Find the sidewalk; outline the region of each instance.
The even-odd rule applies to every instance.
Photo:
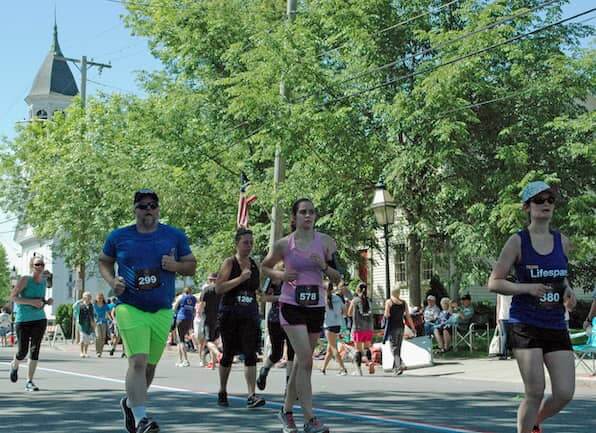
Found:
[[[471,359],[467,358],[453,359],[435,359],[435,366],[411,370],[406,373],[411,376],[418,376],[422,377],[435,376],[448,376],[455,379],[517,383],[522,383],[521,377],[515,360],[507,360],[502,361],[495,358],[475,358]],[[596,389],[596,376],[589,376],[585,369],[581,366],[576,369],[576,386],[581,387],[587,387]],[[549,377],[546,372],[547,382]]]

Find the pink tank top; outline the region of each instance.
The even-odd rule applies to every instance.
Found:
[[[295,243],[294,232],[288,236],[288,247],[284,255],[284,265],[287,270],[296,271],[298,275],[297,281],[288,282],[284,282],[282,286],[279,302],[294,305],[299,305],[296,301],[296,286],[319,286],[318,304],[314,305],[306,305],[309,307],[324,307],[325,291],[322,282],[322,271],[319,265],[309,258],[313,254],[318,254],[324,261],[326,260],[323,242],[320,234],[315,231],[313,240],[311,243],[308,250],[302,250],[297,247]]]

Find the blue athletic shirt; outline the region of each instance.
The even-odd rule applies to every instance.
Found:
[[[521,260],[514,265],[519,283],[542,283],[552,288],[540,298],[527,294],[513,295],[510,311],[510,322],[528,324],[537,327],[555,329],[566,329],[563,301],[563,296],[565,289],[564,279],[568,276],[568,259],[564,252],[560,232],[551,230],[554,240],[553,250],[548,255],[541,255],[534,250],[528,229],[517,232],[521,239]]]
[[[180,299],[178,308],[176,316],[176,321],[191,320],[194,318],[196,301],[196,297],[192,294],[184,294]]]
[[[148,312],[155,312],[163,308],[171,309],[173,299],[175,295],[175,273],[161,269],[161,260],[163,255],[173,255],[178,261],[181,257],[191,254],[188,240],[185,234],[180,230],[171,226],[160,223],[155,231],[151,233],[139,233],[135,224],[111,231],[103,247],[103,254],[116,259],[118,266],[118,275],[124,278],[126,286],[125,290],[117,299],[122,303],[129,304]]]
[[[93,303],[94,311],[95,311],[96,321],[97,324],[107,324],[108,322],[107,314],[110,310],[111,309],[109,305],[110,304],[105,303],[101,306],[100,307],[97,303]]]

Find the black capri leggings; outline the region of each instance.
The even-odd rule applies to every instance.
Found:
[[[288,361],[293,361],[295,353],[291,344],[284,330],[279,322],[273,322],[269,321],[267,322],[271,347],[271,353],[268,359],[274,364],[280,360],[283,356],[283,352],[284,340],[287,345],[287,353]]]
[[[235,354],[242,353],[245,359],[245,366],[255,366],[257,361],[257,354],[259,334],[259,321],[257,317],[243,316],[228,312],[219,315],[219,326],[223,348],[222,358],[220,362],[221,366],[226,367],[231,367],[233,360]]]
[[[16,331],[18,342],[18,350],[15,358],[20,361],[24,359],[31,348],[29,358],[31,360],[38,361],[41,343],[47,326],[47,319],[41,319],[41,320],[22,322],[16,323]]]

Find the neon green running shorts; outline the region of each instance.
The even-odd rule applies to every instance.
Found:
[[[143,311],[129,304],[121,304],[116,307],[116,315],[119,331],[122,338],[126,354],[129,357],[140,354],[148,354],[148,363],[154,365],[158,363],[164,351],[173,318],[171,309],[162,309],[154,313]]]

